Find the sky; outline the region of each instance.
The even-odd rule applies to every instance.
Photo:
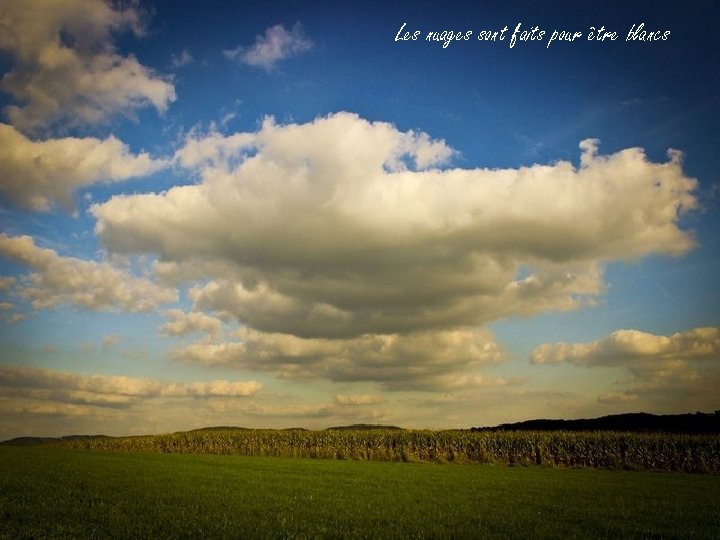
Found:
[[[718,7],[708,2],[331,2],[0,0],[0,439],[31,435],[162,433],[218,425],[277,428],[373,423],[415,428],[467,428],[535,418],[581,418],[628,412],[665,414],[720,410],[720,240],[718,125],[720,121],[720,47],[715,36]]]

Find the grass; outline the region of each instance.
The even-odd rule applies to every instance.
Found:
[[[54,447],[0,447],[0,538],[172,538],[441,537],[576,538],[720,538],[720,477],[711,475],[457,464],[404,463],[317,459],[88,451]]]

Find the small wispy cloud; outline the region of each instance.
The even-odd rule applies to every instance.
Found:
[[[347,395],[349,394],[337,394],[335,397],[335,403],[341,405],[349,405],[353,406],[358,405],[373,405],[381,403],[383,401],[382,397],[377,395],[363,394]]]
[[[296,23],[291,30],[287,30],[283,25],[279,24],[268,28],[263,36],[258,36],[253,46],[249,47],[239,46],[235,49],[222,51],[224,55],[231,60],[236,60],[249,65],[262,68],[271,71],[278,62],[298,55],[311,49],[313,45],[312,41],[306,37],[300,24]]]
[[[623,107],[627,107],[632,106],[641,105],[645,103],[645,100],[642,99],[637,97],[631,97],[633,98],[626,99],[620,102],[620,103]]]
[[[173,68],[179,68],[187,65],[193,62],[194,58],[187,48],[179,54],[171,54],[171,64]]]
[[[120,343],[123,339],[117,334],[110,334],[112,335],[107,335],[103,337],[102,342],[103,348],[107,350],[108,349],[112,348],[116,345]]]

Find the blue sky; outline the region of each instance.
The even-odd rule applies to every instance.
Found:
[[[342,423],[367,422],[431,428],[465,427],[541,417],[583,417],[634,411],[673,413],[718,409],[720,325],[717,279],[720,262],[716,127],[720,119],[718,53],[712,26],[718,11],[705,3],[602,3],[570,6],[562,2],[392,3],[115,2],[64,0],[52,3],[3,0],[0,4],[0,341],[0,438],[34,434],[163,432],[212,425],[319,428]],[[471,35],[448,44],[425,39],[429,31]],[[666,39],[627,40],[629,30],[640,26]],[[616,40],[588,41],[590,27],[616,33]],[[501,32],[506,25],[505,40],[479,41],[480,31]],[[573,41],[549,40],[555,30],[582,34]],[[395,40],[403,24],[418,40]],[[522,41],[522,33],[534,28],[541,39]]]

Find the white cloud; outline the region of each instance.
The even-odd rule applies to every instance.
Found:
[[[216,343],[200,342],[177,348],[171,353],[175,359],[209,365],[220,365],[259,371],[269,371],[282,378],[298,380],[323,378],[338,382],[370,381],[379,383],[387,390],[445,390],[498,384],[498,380],[476,375],[468,376],[466,371],[503,360],[503,353],[487,331],[478,329],[461,329],[425,332],[406,335],[367,335],[351,339],[300,338],[289,334],[270,334],[242,328],[237,334],[241,341]]]
[[[544,344],[536,348],[531,354],[531,362],[535,364],[556,364],[569,363],[590,368],[601,366],[623,368],[629,373],[630,378],[616,382],[613,389],[598,395],[597,402],[607,406],[621,406],[631,403],[635,406],[658,411],[673,412],[680,410],[711,410],[717,404],[717,389],[720,382],[720,327],[702,327],[666,336],[631,330],[619,330],[604,338],[585,343],[566,343]]]
[[[150,311],[159,304],[172,302],[178,299],[176,289],[158,285],[144,278],[138,278],[117,269],[109,264],[60,256],[53,250],[36,246],[32,238],[28,236],[10,237],[3,233],[0,236],[0,256],[29,266],[35,271],[19,278],[12,288],[16,295],[30,301],[35,309],[45,309],[64,304],[72,304],[93,310],[104,310],[116,308],[133,312]]]
[[[349,423],[378,422],[388,416],[388,411],[382,409],[380,396],[365,394],[342,395],[319,402],[308,402],[296,396],[266,394],[259,382],[224,380],[185,382],[171,382],[148,378],[80,374],[54,370],[0,365],[0,439],[20,434],[35,435],[66,435],[72,433],[102,433],[114,435],[157,433],[215,425],[242,425],[250,427],[289,427],[298,425],[318,428]]]
[[[103,337],[102,342],[103,348],[109,349],[119,344],[122,340],[121,336],[115,334],[111,334]]]
[[[198,282],[188,292],[195,311],[230,317],[256,332],[247,343],[202,343],[179,354],[206,363],[238,363],[272,371],[286,377],[323,376],[336,380],[373,380],[394,387],[428,387],[434,383],[452,386],[493,382],[461,367],[462,350],[457,350],[452,372],[441,375],[420,350],[420,375],[391,363],[380,367],[369,357],[348,353],[397,335],[401,343],[434,339],[506,317],[578,308],[595,302],[604,289],[602,267],[607,261],[635,259],[651,254],[682,255],[695,246],[693,234],[680,228],[680,215],[697,207],[696,181],[683,175],[679,153],[672,151],[666,163],[651,163],[640,148],[627,149],[608,156],[599,154],[597,140],[582,141],[579,167],[567,162],[499,170],[447,168],[454,153],[446,144],[418,131],[401,132],[389,123],[367,121],[351,113],[338,113],[303,124],[278,125],[268,118],[256,133],[190,135],[176,155],[179,164],[199,176],[199,182],[155,194],[119,196],[92,207],[98,234],[112,253],[150,253],[159,256],[158,271],[171,282]],[[301,353],[297,358],[279,351],[291,340]],[[265,361],[252,349],[257,341],[267,348]]]
[[[246,418],[252,418],[266,426],[270,422],[286,427],[301,423],[305,426],[308,421],[317,428],[324,428],[330,425],[348,425],[354,423],[377,423],[387,418],[389,414],[387,410],[372,408],[365,406],[350,406],[336,401],[330,402],[282,404],[274,403],[249,403],[218,399],[208,404],[217,414],[224,414],[241,415]],[[322,422],[318,426],[318,419]]]
[[[240,401],[250,408],[262,385],[255,381],[229,381],[225,380],[176,383],[152,379],[98,375],[84,375],[46,369],[37,369],[15,366],[0,366],[0,439],[22,435],[41,435],[56,436],[77,433],[101,433],[115,435],[158,433],[211,425],[237,423],[239,418],[237,411]],[[234,413],[222,414],[217,411],[222,407],[233,408]]]
[[[166,334],[172,336],[182,336],[198,332],[203,332],[214,338],[219,338],[222,334],[222,321],[219,319],[200,312],[191,312],[187,313],[178,309],[173,309],[166,312],[166,316],[172,320],[161,327],[161,331]]]
[[[347,395],[349,394],[337,394],[335,397],[335,402],[341,405],[363,405],[361,406],[378,404],[383,401],[382,397],[377,395],[363,394]]]
[[[229,136],[225,136],[215,131],[205,134],[201,134],[194,130],[187,135],[184,146],[176,154],[176,158],[183,167],[193,168],[205,165],[222,166],[231,162],[238,154],[251,149],[255,141],[253,135],[249,133],[239,133]]]
[[[162,395],[179,396],[189,395],[195,397],[242,397],[254,395],[260,389],[262,385],[255,381],[249,381],[233,382],[222,380],[213,380],[215,381],[190,383],[185,385],[180,385],[180,389],[176,390],[172,393],[166,392]]]
[[[14,324],[22,321],[26,319],[27,318],[25,314],[19,313],[15,313],[10,315],[7,319],[8,323]]]
[[[638,395],[633,393],[623,392],[611,392],[598,396],[597,401],[602,404],[609,405],[615,405],[619,404],[622,405],[638,401]]]
[[[55,417],[87,417],[91,415],[95,412],[95,408],[91,406],[74,404],[75,403],[52,402],[30,399],[11,399],[5,398],[0,400],[0,415],[4,416],[10,422],[18,418],[22,418],[26,421],[32,421],[34,416],[38,415]]]
[[[570,363],[587,366],[660,366],[668,363],[707,359],[712,360],[720,360],[720,327],[703,327],[673,334],[669,336],[657,335],[635,330],[619,330],[604,338],[586,343],[566,343],[544,344],[536,348],[531,355],[531,362],[536,364],[561,363]]]
[[[186,47],[179,55],[171,54],[171,63],[174,68],[179,68],[188,65],[194,61],[194,59],[192,55]]]
[[[12,288],[12,287],[17,281],[15,277],[11,276],[1,276],[0,279],[0,291],[8,290]]]
[[[196,275],[216,280],[192,292],[198,308],[229,312],[254,329],[312,337],[333,337],[402,332],[485,323],[506,316],[581,307],[603,291],[601,266],[605,261],[636,258],[655,253],[681,255],[696,245],[692,235],[678,227],[679,214],[696,207],[695,181],[684,176],[677,153],[667,163],[650,163],[640,149],[628,149],[609,156],[598,155],[595,144],[587,141],[579,169],[566,162],[503,170],[471,169],[427,169],[445,162],[453,152],[444,143],[414,132],[401,132],[385,122],[370,123],[351,114],[339,113],[307,124],[279,126],[267,120],[258,132],[190,139],[177,155],[183,165],[196,167],[203,181],[157,194],[119,196],[91,208],[98,221],[96,230],[111,251],[158,253],[165,268],[190,276],[193,267],[224,267],[222,274]]]
[[[125,144],[113,136],[103,140],[89,137],[83,138],[68,137],[38,141],[32,141],[10,125],[0,123],[0,191],[12,202],[35,211],[50,210],[52,203],[59,203],[67,209],[74,209],[73,192],[78,188],[98,183],[122,181],[132,177],[150,174],[168,165],[166,161],[153,159],[146,153],[133,155]]]
[[[103,407],[127,407],[149,399],[166,398],[214,398],[218,397],[233,398],[253,396],[261,389],[262,385],[255,381],[236,381],[218,380],[203,382],[181,383],[172,383],[151,379],[134,378],[125,376],[83,375],[53,370],[11,366],[0,366],[0,385],[4,396],[17,399],[30,399],[38,404],[51,407],[60,404],[91,405]]]
[[[278,62],[295,56],[311,49],[313,44],[304,34],[300,25],[296,24],[290,32],[279,24],[266,29],[264,36],[258,36],[254,45],[249,48],[241,47],[231,50],[224,51],[225,56],[231,59],[240,61],[249,65],[263,68],[267,70],[272,70]]]
[[[111,3],[100,0],[58,0],[51,2],[36,0],[6,0],[0,12],[0,50],[9,52],[14,66],[0,81],[0,89],[10,94],[19,105],[9,105],[5,110],[13,125],[26,132],[42,130],[60,122],[70,126],[103,122],[118,114],[131,115],[138,107],[152,106],[162,113],[175,98],[174,87],[132,56],[123,57],[115,52],[111,38],[113,32],[128,29],[139,35],[142,31],[141,16],[135,8],[117,9]]]

